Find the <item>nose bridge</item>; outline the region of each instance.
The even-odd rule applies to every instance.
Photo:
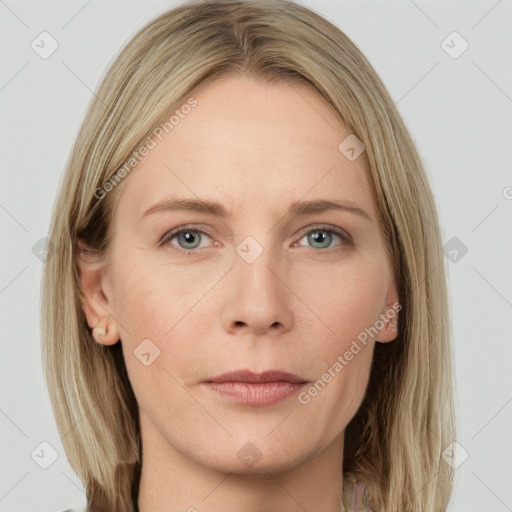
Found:
[[[249,330],[255,333],[265,333],[271,329],[285,330],[290,328],[293,321],[289,293],[283,281],[285,277],[280,275],[285,269],[278,250],[266,243],[259,243],[254,237],[247,237],[237,246],[231,274],[228,295],[222,314],[224,328],[230,331],[241,329]]]
[[[278,293],[278,280],[276,276],[276,269],[282,266],[280,264],[278,251],[270,247],[266,244],[265,248],[249,236],[247,239],[240,243],[236,250],[237,256],[235,260],[235,274],[239,275],[241,284],[245,283],[244,287],[248,293],[255,292],[260,293]]]

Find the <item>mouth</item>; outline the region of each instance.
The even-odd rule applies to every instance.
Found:
[[[256,373],[246,370],[237,370],[239,371],[230,372],[214,377],[203,382],[209,389],[229,401],[245,405],[260,406],[270,405],[281,401],[298,392],[298,391],[309,382],[294,374],[277,370],[272,370],[261,373]]]

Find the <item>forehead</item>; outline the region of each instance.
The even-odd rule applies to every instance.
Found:
[[[354,161],[349,160],[339,149],[339,145],[351,133],[331,106],[310,87],[298,83],[262,84],[244,76],[232,75],[215,81],[191,94],[197,103],[174,118],[173,129],[154,139],[155,145],[131,173],[119,200],[119,207],[129,205],[130,210],[141,215],[143,211],[169,194],[222,201],[230,211],[240,211],[254,204],[277,211],[302,198],[345,199],[357,202],[371,214],[375,213],[367,177],[364,153]]]

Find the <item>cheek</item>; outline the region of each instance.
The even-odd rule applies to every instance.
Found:
[[[195,307],[203,298],[211,286],[215,283],[217,271],[211,272],[209,276],[197,272],[199,266],[193,269],[182,266],[171,266],[150,258],[144,258],[144,254],[140,254],[119,264],[114,272],[115,278],[114,308],[116,317],[124,330],[122,340],[132,344],[142,337],[153,339],[159,346],[172,337],[172,331],[180,325],[183,319],[193,313]]]
[[[351,345],[351,341],[359,337],[364,340],[364,334],[379,318],[386,295],[385,269],[380,265],[373,265],[369,262],[354,260],[346,265],[332,266],[327,269],[320,269],[316,272],[303,273],[294,280],[294,291],[302,300],[311,312],[307,317],[310,323],[308,328],[307,323],[302,326],[305,331],[315,330],[325,341],[325,347],[339,354]]]
[[[199,267],[172,266],[160,263],[153,258],[148,265],[142,254],[134,257],[131,262],[127,258],[116,266],[115,272],[113,313],[119,325],[125,361],[138,402],[142,405],[155,399],[155,394],[164,389],[166,394],[180,397],[182,392],[171,376],[175,376],[181,381],[185,375],[197,376],[198,362],[204,355],[203,345],[210,338],[214,320],[220,316],[212,311],[212,303],[204,299],[208,292],[222,276],[221,268],[211,272],[206,277]]]
[[[360,350],[349,350],[339,356],[335,363],[325,372],[320,377],[321,384],[315,385],[323,390],[319,392],[317,407],[326,411],[325,425],[333,425],[334,431],[344,429],[356,413],[361,404],[365,394],[369,378],[373,351],[373,342],[366,345],[361,345]],[[328,381],[323,389],[322,384],[327,380]]]
[[[189,329],[198,320],[194,316],[194,305],[197,305],[203,296],[200,290],[190,285],[180,272],[160,268],[156,265],[147,266],[142,263],[136,266],[137,272],[129,270],[128,264],[118,275],[114,313],[120,326],[123,352],[129,378],[139,406],[154,416],[171,415],[178,421],[188,408],[195,405],[178,383],[184,375],[188,375],[190,369],[194,372],[201,354],[195,347],[193,340],[197,335],[196,329]]]
[[[127,252],[124,259],[118,259],[114,272],[114,303],[112,311],[119,323],[123,342],[135,348],[141,341],[148,338],[159,347],[164,347],[172,340],[173,350],[179,350],[182,345],[177,338],[208,337],[208,330],[220,327],[211,324],[217,319],[217,324],[221,312],[216,304],[224,301],[214,299],[216,292],[229,293],[231,288],[221,281],[229,268],[218,265],[208,267],[207,273],[203,264],[170,265],[155,258],[147,258],[144,253]],[[353,256],[341,262],[294,261],[282,276],[284,283],[291,283],[290,292],[282,299],[287,301],[286,307],[291,309],[294,319],[294,329],[304,345],[315,351],[317,359],[329,364],[333,357],[348,350],[353,340],[364,334],[378,319],[385,296],[384,285],[385,269],[377,262]],[[192,349],[190,343],[185,343],[188,349]]]

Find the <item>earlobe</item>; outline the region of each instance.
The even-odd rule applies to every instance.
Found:
[[[383,343],[394,341],[398,335],[398,312],[393,310],[388,310],[388,312],[383,315],[383,321],[385,325],[379,334],[377,341]]]
[[[380,316],[381,322],[384,324],[376,340],[377,341],[382,343],[394,341],[398,335],[398,321],[399,313],[402,307],[399,303],[397,290],[395,285],[393,284],[388,293],[384,310]]]
[[[117,328],[114,323],[110,319],[109,302],[104,290],[105,276],[107,264],[100,256],[87,249],[84,243],[80,241],[78,245],[77,263],[79,268],[81,288],[81,305],[85,315],[88,325],[93,331],[93,335],[97,342],[107,345],[115,344],[119,339]]]
[[[105,317],[93,328],[92,332],[94,339],[99,343],[105,345],[113,345],[119,341],[119,336],[114,324],[109,321],[109,317]]]

